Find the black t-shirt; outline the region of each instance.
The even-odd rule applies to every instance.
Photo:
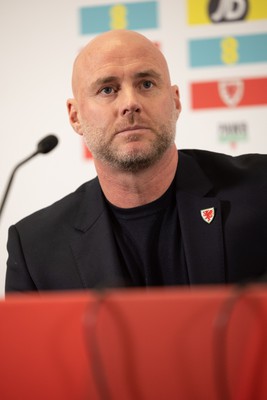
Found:
[[[129,276],[130,281],[133,286],[157,286],[189,284],[188,276],[181,234],[178,212],[176,204],[175,180],[167,191],[158,199],[148,204],[132,208],[119,208],[109,203],[112,217],[113,229],[118,248],[122,261]]]

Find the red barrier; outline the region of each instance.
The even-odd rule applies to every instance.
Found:
[[[54,293],[37,295],[13,295],[0,302],[0,400],[44,399],[71,400],[89,399],[144,400],[205,400],[209,399],[262,400],[267,398],[267,287],[259,285],[243,289],[219,287],[188,289],[122,290],[99,293],[93,292]]]

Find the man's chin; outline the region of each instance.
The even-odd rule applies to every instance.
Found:
[[[148,151],[141,151],[137,149],[133,149],[127,153],[119,154],[113,158],[108,160],[109,164],[122,171],[129,172],[137,172],[145,169],[151,166],[161,158],[161,154]]]

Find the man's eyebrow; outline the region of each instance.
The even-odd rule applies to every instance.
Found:
[[[98,87],[104,84],[108,84],[113,82],[118,81],[118,77],[114,76],[105,76],[107,77],[102,77],[97,79],[93,82],[91,86],[96,87]]]
[[[151,77],[159,79],[161,79],[161,74],[152,69],[148,69],[150,70],[141,71],[134,74],[134,77],[139,78],[144,78]]]

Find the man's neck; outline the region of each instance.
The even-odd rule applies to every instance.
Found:
[[[117,207],[126,208],[131,208],[147,204],[157,199],[166,192],[172,182],[176,172],[178,160],[178,153],[174,144],[170,149],[168,149],[160,160],[154,165],[142,171],[136,172],[129,172],[119,171],[101,163],[95,160],[96,169],[102,190],[107,200]]]

